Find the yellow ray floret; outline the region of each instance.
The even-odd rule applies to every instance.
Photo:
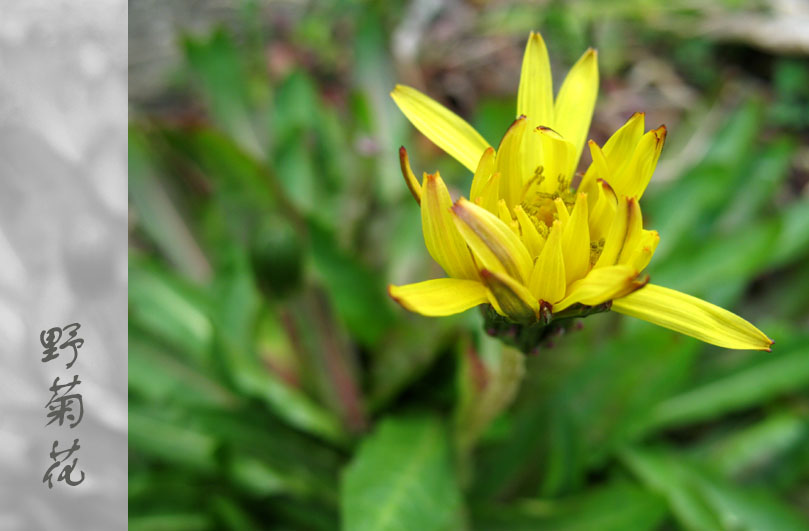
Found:
[[[496,307],[498,312],[519,323],[532,323],[537,321],[539,313],[539,303],[524,286],[507,275],[501,274],[483,269],[481,273],[483,282],[490,291],[491,296],[497,301]]]
[[[487,289],[481,282],[451,278],[442,278],[401,286],[389,286],[388,290],[391,297],[408,310],[428,316],[444,316],[456,314],[488,301]]]
[[[612,310],[635,317],[696,338],[708,343],[731,349],[752,349],[769,351],[773,341],[751,324],[735,314],[702,300],[683,293],[656,285],[650,284],[627,296],[613,301]]]
[[[423,234],[426,246],[433,259],[452,277],[464,279],[479,279],[478,273],[468,248],[456,227],[450,209],[452,202],[446,186],[438,173],[434,174],[425,174],[422,189],[421,209]]]
[[[595,105],[598,89],[597,51],[589,48],[571,69],[561,87],[554,106],[555,125],[554,129],[575,146],[575,160],[579,158],[588,133]]]
[[[553,302],[560,300],[564,297],[567,284],[566,280],[564,260],[561,243],[562,222],[555,221],[542,251],[538,256],[529,280],[529,289],[538,300]]]
[[[609,308],[726,348],[770,350],[771,340],[742,318],[702,300],[652,284],[641,273],[651,260],[661,236],[656,231],[645,229],[639,201],[651,179],[667,134],[664,126],[645,132],[644,114],[636,113],[601,146],[588,141],[592,162],[574,191],[572,183],[590,123],[598,89],[597,53],[589,49],[572,68],[554,100],[547,49],[540,35],[532,33],[526,46],[518,92],[517,117],[495,150],[466,121],[415,89],[397,85],[391,96],[410,121],[436,144],[474,173],[469,198],[453,201],[439,173],[425,175],[421,184],[417,181],[404,147],[400,149],[400,166],[407,186],[421,208],[423,233],[428,252],[450,277],[389,288],[390,296],[410,311],[430,316],[452,315],[487,302],[503,318],[522,326],[543,326],[556,316],[568,317]]]
[[[413,88],[401,85],[397,85],[391,95],[398,106],[411,122],[426,136],[442,149],[467,167],[470,171],[474,171],[482,151],[489,147],[487,142],[475,129],[459,116],[441,105],[432,99]]]
[[[550,127],[554,120],[553,101],[553,93],[550,62],[546,46],[540,34],[531,32],[526,47],[523,59],[517,99],[517,115],[524,115],[529,117],[529,126],[532,130],[542,125]]]
[[[521,282],[526,282],[532,263],[532,259],[523,243],[510,227],[490,212],[462,198],[452,208],[456,226],[475,256],[484,267],[494,272],[506,274]]]

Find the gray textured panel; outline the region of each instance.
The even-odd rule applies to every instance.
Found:
[[[127,330],[126,326],[127,264],[126,148],[127,92],[127,5],[122,0],[46,1],[0,1],[0,530],[114,530],[126,528],[127,502]],[[82,394],[82,419],[47,425],[52,385],[58,376],[60,386],[76,377],[81,381],[68,394]],[[84,340],[74,364],[67,368],[73,349],[57,349],[59,357],[44,363],[41,331],[80,322],[76,335]],[[53,489],[42,479],[53,461],[49,455],[54,441],[59,441],[58,451],[69,448],[76,438],[81,446],[63,465],[78,461],[70,479],[85,479],[75,487],[58,480],[61,464],[53,471]],[[75,399],[67,403],[75,415],[79,405]]]

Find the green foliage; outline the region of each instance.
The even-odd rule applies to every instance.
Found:
[[[476,511],[476,519],[479,523],[478,528],[489,530],[523,530],[550,529],[562,531],[585,531],[595,529],[606,531],[639,530],[655,529],[666,519],[666,506],[662,498],[649,491],[622,480],[617,480],[610,484],[593,488],[584,493],[555,500],[525,500],[506,507],[495,506],[482,508]]]
[[[787,354],[776,354],[772,357],[759,359],[733,374],[725,376],[719,375],[714,376],[711,381],[659,402],[650,413],[649,423],[657,428],[688,424],[747,408],[752,405],[761,404],[791,391],[799,391],[809,386],[809,348],[797,347]]]
[[[764,529],[797,530],[806,529],[806,523],[801,517],[772,497],[771,493],[763,489],[747,490],[736,487],[706,471],[704,465],[698,466],[670,452],[630,449],[622,453],[623,462],[650,488],[666,497],[675,516],[684,528],[700,530],[719,529]]]
[[[426,531],[458,528],[461,512],[461,494],[454,477],[448,439],[445,430],[435,418],[401,417],[384,419],[358,448],[354,457],[343,471],[341,508],[343,528],[350,531],[386,529],[393,530],[421,529]]]
[[[247,1],[226,29],[178,39],[182,60],[165,99],[133,109],[129,148],[131,218],[129,380],[130,524],[133,529],[432,529],[553,530],[754,529],[809,529],[809,333],[809,201],[806,196],[807,70],[798,57],[768,57],[769,79],[746,69],[747,45],[724,44],[710,35],[682,39],[663,25],[709,16],[684,2],[586,2],[533,5],[509,2],[424,14],[411,3],[322,2],[280,7]],[[494,145],[514,116],[512,98],[523,41],[529,29],[542,29],[557,73],[591,43],[599,45],[603,88],[593,135],[607,130],[598,117],[628,106],[674,120],[657,174],[642,201],[646,227],[658,229],[662,240],[649,269],[653,281],[725,306],[755,323],[776,340],[772,353],[729,352],[611,313],[590,316],[534,356],[525,357],[483,334],[478,311],[439,320],[413,316],[389,301],[385,285],[442,276],[423,247],[419,211],[399,176],[396,149],[405,143],[416,171],[440,169],[455,193],[468,186],[470,176],[415,134],[387,96],[395,82],[421,85],[440,100],[452,102]],[[420,34],[420,55],[412,60],[396,48],[396,40]],[[668,94],[688,96],[672,107],[662,104]],[[507,92],[495,77],[515,74]],[[746,9],[745,2],[723,2],[724,10]],[[643,81],[661,70],[665,84]],[[726,84],[744,88],[727,96]],[[669,85],[679,77],[694,85]]]
[[[312,245],[312,257],[316,271],[323,279],[324,284],[331,293],[335,309],[344,321],[350,332],[362,342],[373,345],[392,326],[394,318],[387,299],[384,282],[365,266],[339,248],[331,235],[318,225],[312,223],[310,230]]]

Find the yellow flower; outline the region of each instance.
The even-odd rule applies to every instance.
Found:
[[[772,341],[754,326],[729,311],[682,293],[649,283],[638,275],[648,264],[660,239],[656,231],[644,230],[639,201],[653,173],[666,136],[665,126],[644,133],[644,114],[636,113],[601,147],[591,140],[587,143],[593,160],[574,192],[571,184],[588,133],[598,89],[597,51],[589,49],[571,69],[554,100],[547,48],[539,34],[531,33],[526,47],[518,92],[517,117],[495,151],[469,123],[414,88],[398,85],[390,95],[408,119],[435,144],[475,173],[468,198],[454,202],[439,174],[425,174],[421,183],[415,179],[404,147],[399,150],[402,173],[415,199],[420,203],[424,238],[429,253],[450,277],[389,288],[390,296],[407,309],[431,317],[458,313],[488,302],[500,316],[520,325],[547,324],[554,318],[586,314],[591,306],[611,309],[726,348],[769,350]]]

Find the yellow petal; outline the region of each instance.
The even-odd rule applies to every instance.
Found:
[[[584,192],[589,194],[596,190],[595,183],[599,178],[606,179],[610,174],[609,164],[603,151],[593,140],[589,140],[588,145],[591,155],[592,161],[591,165],[586,172],[579,186],[579,191]]]
[[[586,170],[578,186],[577,191],[587,193],[591,199],[595,198],[597,193],[596,186],[596,181],[604,176],[608,171],[608,167],[607,162],[600,147],[592,139],[587,142],[590,152],[592,161]]]
[[[564,227],[562,238],[562,247],[564,259],[567,284],[585,276],[590,266],[590,248],[588,203],[586,194],[579,194],[572,213],[569,220]]]
[[[473,127],[460,117],[437,102],[415,89],[402,85],[397,85],[390,95],[397,105],[413,125],[439,147],[466,167],[471,171],[475,170],[483,152],[489,145],[485,140]]]
[[[570,216],[566,205],[560,197],[556,197],[554,200],[554,204],[556,208],[557,216],[558,220],[564,225],[568,223]]]
[[[598,178],[610,180],[612,173],[619,170],[628,163],[643,133],[644,123],[644,113],[634,113],[629,120],[610,137],[602,149],[592,140],[588,141],[593,161],[582,179],[579,190],[585,192],[592,192],[591,188]]]
[[[514,321],[525,323],[536,322],[539,309],[539,303],[525,287],[507,275],[485,270],[481,271],[481,278],[496,300],[502,313]]]
[[[592,49],[588,49],[572,68],[568,74],[561,87],[555,103],[554,113],[555,117],[554,122],[555,128],[564,138],[572,143],[575,149],[575,161],[579,160],[590,126],[598,90],[598,77],[597,52]]]
[[[417,202],[417,203],[421,204],[421,186],[417,180],[411,168],[406,149],[402,146],[399,151],[400,163],[401,170],[406,183],[411,193]]]
[[[621,262],[631,267],[637,271],[642,271],[649,263],[659,242],[660,237],[656,230],[651,231],[643,230],[635,248],[624,257],[624,253],[622,252]]]
[[[544,244],[544,238],[539,233],[536,227],[520,205],[516,205],[514,209],[515,214],[519,223],[522,240],[529,252],[530,256],[537,257],[541,251]]]
[[[616,212],[606,237],[604,246],[594,268],[599,268],[613,265],[617,262],[624,245],[626,239],[628,222],[631,210],[636,207],[630,203],[636,202],[634,198],[627,198],[624,196],[620,196],[618,202]]]
[[[634,150],[641,138],[644,132],[645,114],[641,112],[637,112],[632,115],[623,126],[616,131],[607,141],[604,145],[602,151],[609,162],[617,169],[620,165],[620,161],[628,160],[631,156]]]
[[[488,302],[499,315],[506,317],[505,313],[500,306],[499,303],[491,291],[487,286]]]
[[[535,130],[531,130],[526,127],[526,131],[523,137],[523,142],[521,150],[522,166],[521,172],[522,188],[519,196],[521,201],[527,197],[527,192],[533,185],[540,191],[545,190],[542,186],[545,182],[544,170],[542,166],[542,146],[540,137]]]
[[[474,202],[492,213],[496,213],[498,208],[499,198],[500,176],[500,172],[494,172],[489,178],[482,188],[479,195]]]
[[[635,250],[639,247],[644,236],[644,231],[642,227],[642,213],[638,201],[633,198],[627,201],[627,224],[626,235],[619,258],[616,263],[627,263]]]
[[[547,48],[540,34],[531,32],[526,47],[523,59],[518,92],[517,115],[525,115],[528,120],[530,131],[541,125],[552,127],[553,115],[553,99],[551,70]]]
[[[500,199],[498,202],[497,215],[501,221],[509,227],[515,234],[519,235],[519,226],[514,220],[508,207],[503,199]]]
[[[427,316],[445,316],[459,313],[480,304],[488,302],[488,290],[483,284],[477,281],[448,278],[441,278],[400,286],[388,285],[388,292],[391,297],[407,310]]]
[[[452,208],[456,226],[476,257],[485,268],[491,271],[509,275],[521,282],[525,282],[530,272],[532,262],[529,253],[517,235],[504,223],[497,216],[461,197]]]
[[[426,247],[433,258],[444,270],[450,277],[475,280],[479,278],[473,259],[465,242],[455,225],[451,211],[452,201],[446,186],[438,173],[429,175],[425,174],[422,189],[421,213],[423,233]]]
[[[617,206],[617,198],[608,183],[600,178],[596,183],[595,189],[597,193],[597,198],[590,211],[590,237],[591,241],[598,242],[601,238],[605,238],[615,217]]]
[[[579,303],[590,306],[594,306],[627,294],[643,284],[635,282],[637,271],[627,265],[616,265],[594,270],[585,277],[573,283],[568,289],[568,295],[553,307],[554,312],[561,311],[575,303]]]
[[[642,136],[629,161],[620,169],[614,171],[612,177],[607,179],[618,194],[640,198],[645,190],[651,178],[662,150],[666,135],[665,125],[657,129],[648,132]]]
[[[613,301],[612,310],[635,317],[721,347],[733,349],[769,350],[773,342],[763,333],[744,319],[726,310],[702,300],[683,293],[656,285],[650,284],[624,297]]]
[[[520,194],[522,190],[523,180],[522,140],[526,130],[527,123],[526,118],[522,116],[514,121],[505,134],[498,148],[496,157],[497,169],[501,174],[500,197],[506,201],[508,206],[512,207],[520,201]]]
[[[473,177],[470,193],[470,199],[474,201],[483,194],[481,193],[495,170],[495,153],[494,149],[490,147],[484,151],[479,161]]]
[[[565,269],[561,240],[561,224],[558,220],[554,222],[546,242],[534,265],[528,284],[530,292],[539,300],[551,303],[557,302],[564,297],[566,288]]]
[[[545,178],[541,186],[541,190],[548,193],[556,192],[560,187],[560,182],[569,183],[574,171],[577,162],[575,148],[573,144],[551,129],[544,127],[540,127],[531,134],[536,134],[540,137],[541,153],[541,164],[543,168],[543,174]]]

